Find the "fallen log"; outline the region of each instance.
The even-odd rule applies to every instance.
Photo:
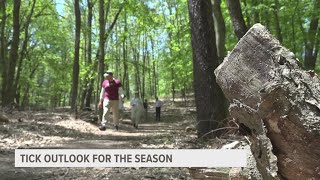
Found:
[[[240,124],[241,129],[245,131],[251,143],[251,150],[256,160],[258,169],[264,179],[320,179],[320,80],[315,74],[302,70],[301,65],[293,53],[284,47],[269,33],[265,27],[260,24],[255,24],[240,41],[224,61],[215,71],[217,81],[230,103],[229,109],[230,115],[237,119]]]

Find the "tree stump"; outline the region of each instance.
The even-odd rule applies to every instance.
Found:
[[[229,109],[230,115],[237,119],[240,124],[241,129],[246,132],[251,143],[251,150],[256,160],[258,169],[264,179],[320,179],[320,82],[318,77],[313,73],[302,70],[301,65],[293,53],[284,47],[269,33],[265,27],[260,24],[255,24],[238,43],[231,53],[226,57],[224,61],[215,71],[217,81],[230,103]]]

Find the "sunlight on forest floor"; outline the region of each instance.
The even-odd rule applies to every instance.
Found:
[[[39,179],[96,179],[122,177],[124,179],[130,179],[140,177],[139,179],[178,179],[192,179],[190,172],[199,176],[200,168],[199,170],[184,168],[49,168],[45,169],[41,168],[28,168],[27,172],[25,168],[13,168],[13,150],[17,148],[96,148],[137,149],[141,148],[156,149],[178,149],[221,148],[224,144],[240,138],[234,135],[224,139],[214,139],[208,140],[198,139],[195,131],[186,131],[186,126],[195,126],[195,112],[190,108],[177,105],[172,105],[165,107],[162,113],[162,118],[160,122],[154,122],[154,112],[152,108],[149,112],[148,119],[139,124],[139,129],[134,129],[131,124],[129,110],[122,120],[118,131],[115,130],[112,125],[108,124],[106,131],[100,131],[90,118],[94,117],[93,112],[84,112],[80,115],[80,119],[74,119],[70,112],[28,111],[14,112],[8,115],[11,123],[0,125],[0,175],[6,175],[2,177],[13,178],[25,177],[23,179],[31,179],[35,177]]]

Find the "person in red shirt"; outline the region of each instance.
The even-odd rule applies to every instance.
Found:
[[[113,74],[111,71],[107,71],[104,75],[106,79],[103,81],[100,96],[100,100],[98,106],[99,108],[103,108],[103,114],[101,124],[102,125],[98,128],[103,131],[106,130],[106,124],[109,120],[110,109],[111,110],[112,108],[113,120],[113,124],[116,130],[118,130],[119,126],[119,94],[123,95],[122,86],[120,80],[113,78]]]

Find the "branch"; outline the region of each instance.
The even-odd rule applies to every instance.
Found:
[[[109,35],[114,27],[119,16],[121,12],[124,7],[125,3],[120,7],[120,8],[117,13],[112,23],[108,29],[106,33],[104,39],[106,43],[106,41]]]

